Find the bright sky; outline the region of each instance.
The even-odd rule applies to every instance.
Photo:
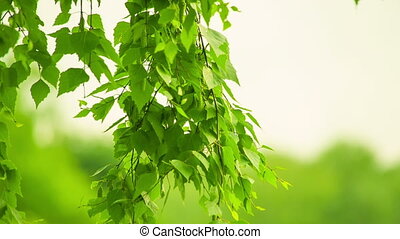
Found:
[[[231,1],[243,11],[231,16],[232,28],[225,32],[230,42],[231,57],[241,80],[241,87],[234,87],[241,105],[251,108],[263,127],[259,134],[263,142],[283,153],[287,152],[305,157],[318,152],[324,147],[339,139],[355,140],[368,146],[387,162],[400,158],[400,0],[361,0],[359,7],[355,6],[352,0],[263,0],[241,1]],[[51,108],[65,116],[63,120],[51,123],[70,132],[72,127],[86,134],[99,136],[106,127],[91,119],[71,119],[78,111],[76,100],[67,99],[70,95],[59,98],[57,108],[45,103],[38,111],[45,112]],[[121,0],[103,0],[103,6],[100,11],[106,28],[110,29],[114,27],[113,23],[126,13]],[[42,5],[40,9],[43,19],[52,22],[57,11],[49,5]],[[76,62],[75,58],[70,58],[65,63]],[[116,112],[113,119],[119,119]]]

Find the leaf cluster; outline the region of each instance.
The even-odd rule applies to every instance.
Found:
[[[54,23],[60,29],[50,34],[45,34],[41,29],[43,23],[36,13],[37,1],[0,0],[0,11],[3,21],[9,21],[0,25],[0,58],[12,50],[14,61],[10,67],[0,63],[0,98],[1,108],[13,117],[18,86],[29,77],[33,64],[39,69],[40,77],[32,83],[31,94],[37,107],[48,95],[52,88],[57,91],[59,96],[72,92],[94,77],[99,83],[98,88],[85,97],[93,97],[100,100],[91,106],[84,99],[80,101],[81,110],[76,118],[91,116],[96,120],[103,121],[114,106],[119,107],[125,115],[106,129],[113,130],[115,164],[106,166],[93,174],[98,180],[93,182],[92,188],[97,191],[97,197],[88,203],[88,214],[99,218],[99,222],[126,223],[154,223],[160,200],[167,201],[169,193],[173,188],[178,188],[184,198],[186,185],[193,184],[198,192],[201,203],[215,222],[221,222],[223,207],[228,208],[234,221],[239,221],[239,210],[252,214],[253,208],[261,208],[253,204],[257,194],[251,189],[254,175],[265,180],[276,187],[280,182],[286,189],[290,184],[278,177],[274,170],[270,168],[261,148],[271,149],[259,144],[253,126],[260,126],[249,110],[239,106],[229,86],[240,82],[230,60],[228,40],[222,34],[208,27],[212,17],[218,15],[225,30],[231,26],[228,18],[229,12],[239,10],[223,0],[129,0],[124,4],[130,15],[115,25],[112,40],[107,39],[100,15],[94,14],[91,0],[89,9],[82,9],[82,1],[72,0],[56,0],[61,10]],[[15,182],[8,181],[0,192],[10,192],[14,195],[19,193],[19,178],[14,168],[4,155],[4,160],[0,161],[0,180],[4,174],[4,180],[14,177]],[[84,68],[70,68],[61,72],[56,64],[66,55],[75,55],[83,64]],[[74,4],[80,6],[80,18],[75,27],[69,28],[64,25],[70,22],[71,8]],[[15,201],[5,201],[6,196],[0,196],[0,219],[3,207],[16,209]],[[48,53],[47,37],[54,37],[56,44],[54,52]],[[114,64],[115,71],[110,71],[109,64]]]

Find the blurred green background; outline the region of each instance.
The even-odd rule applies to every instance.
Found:
[[[264,182],[257,181],[255,186],[258,193],[258,205],[267,209],[263,211],[254,211],[254,216],[242,215],[243,219],[251,223],[400,223],[400,166],[383,167],[370,151],[364,147],[353,143],[335,143],[315,158],[307,160],[299,160],[294,157],[280,155],[275,152],[269,152],[268,156],[272,165],[287,168],[280,171],[280,175],[294,185],[289,191],[282,188],[276,189]],[[21,199],[20,208],[26,212],[30,221],[40,223],[95,223],[87,215],[84,205],[95,194],[90,190],[91,174],[112,160],[112,142],[107,143],[96,139],[85,140],[71,137],[56,131],[51,142],[44,145],[38,145],[34,136],[34,115],[29,117],[21,114],[16,118],[25,125],[12,129],[11,136],[10,158],[14,160],[23,176],[22,189],[24,197]],[[206,212],[197,203],[197,194],[192,188],[188,187],[189,192],[183,202],[178,192],[173,192],[165,208],[160,208],[159,223],[208,223],[209,219]]]

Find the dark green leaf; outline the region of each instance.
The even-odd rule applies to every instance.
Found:
[[[9,50],[11,48],[17,43],[18,37],[19,36],[18,32],[14,29],[4,25],[0,25],[0,57],[4,56]]]
[[[21,61],[17,61],[11,65],[11,68],[15,69],[15,72],[17,72],[17,85],[19,85],[24,81],[25,81],[30,74],[30,68],[25,66]]]

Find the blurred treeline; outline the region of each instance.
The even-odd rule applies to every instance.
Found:
[[[288,170],[281,170],[280,175],[294,185],[289,191],[282,188],[275,189],[267,183],[255,182],[258,195],[257,205],[264,207],[265,211],[254,211],[254,216],[243,215],[243,219],[251,223],[400,223],[400,165],[386,169],[382,168],[377,158],[364,147],[353,144],[339,143],[330,148],[314,159],[308,160],[307,163],[301,162],[292,157],[284,157],[270,151],[269,156],[272,165],[284,167]],[[112,142],[105,144],[95,140],[81,140],[78,131],[75,139],[55,132],[54,140],[46,145],[40,145],[34,141],[32,119],[22,116],[18,116],[24,127],[14,128],[10,134],[12,145],[10,152],[10,158],[15,161],[23,177],[22,190],[24,195],[20,203],[21,209],[27,212],[28,219],[34,223],[95,223],[87,215],[84,203],[95,194],[90,189],[91,174],[112,160]],[[210,221],[205,212],[197,203],[197,193],[189,186],[186,200],[182,200],[177,192],[172,193],[165,208],[160,208],[159,223],[206,223]]]

